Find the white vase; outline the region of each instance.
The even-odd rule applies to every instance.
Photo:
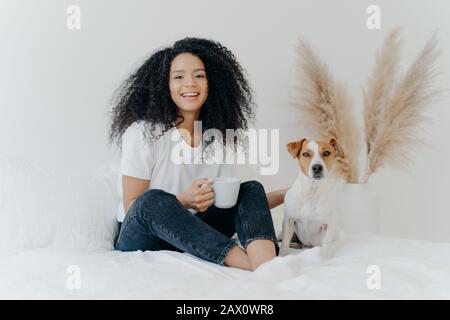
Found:
[[[339,193],[337,199],[338,222],[340,227],[344,232],[351,233],[370,233],[379,234],[380,224],[379,201],[378,196],[369,190],[367,184],[359,183],[347,183],[349,184],[344,184],[342,189]]]

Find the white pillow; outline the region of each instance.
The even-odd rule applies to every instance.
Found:
[[[36,163],[0,155],[0,252],[9,252],[48,246],[73,246],[86,245],[93,249],[113,249],[113,244],[117,231],[116,210],[118,201],[117,188],[117,173],[119,169],[118,165],[106,165],[90,173],[79,174],[71,172],[52,169]]]

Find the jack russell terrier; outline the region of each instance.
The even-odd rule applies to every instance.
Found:
[[[300,168],[298,177],[285,196],[284,217],[280,238],[282,241],[280,250],[281,255],[286,255],[292,239],[295,234],[303,246],[321,246],[322,259],[329,258],[328,246],[330,242],[338,239],[340,232],[337,225],[337,217],[335,201],[335,192],[337,180],[330,177],[330,171],[336,158],[344,156],[336,140],[332,138],[329,142],[317,141],[310,141],[306,139],[287,144],[287,148],[292,157],[297,160]]]

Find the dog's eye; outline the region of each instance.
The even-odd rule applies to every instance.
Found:
[[[331,154],[328,150],[324,152],[323,155],[323,156],[327,157],[331,155]]]
[[[301,154],[305,157],[309,157],[311,155],[307,152],[303,152],[305,153]]]

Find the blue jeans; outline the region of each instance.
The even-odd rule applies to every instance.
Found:
[[[122,224],[115,245],[116,250],[124,251],[149,250],[171,250],[188,253],[208,261],[222,265],[228,252],[238,244],[231,238],[236,232],[244,250],[252,240],[266,239],[274,242],[277,256],[279,249],[265,191],[261,183],[254,181],[248,181],[241,184],[236,206],[229,209],[220,209],[214,206],[209,207],[205,212],[199,212],[195,216],[182,206],[174,195],[158,189],[150,189],[139,196],[128,211]]]

